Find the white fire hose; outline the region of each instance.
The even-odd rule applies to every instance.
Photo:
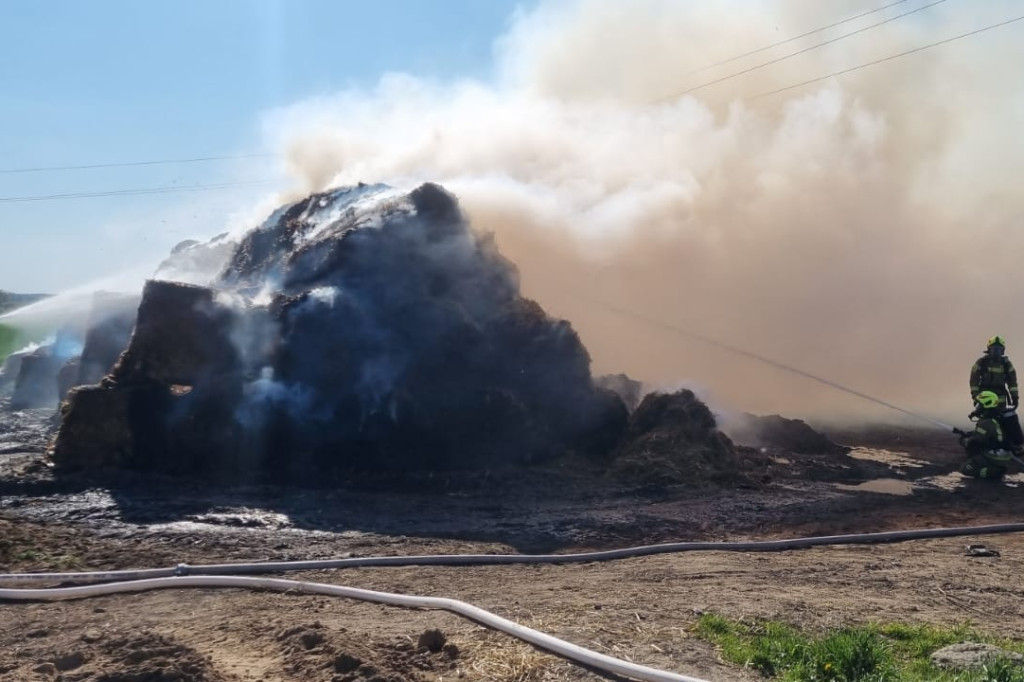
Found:
[[[592,651],[508,620],[462,601],[445,598],[402,595],[334,585],[269,578],[257,578],[214,574],[239,573],[265,573],[295,570],[316,570],[376,566],[559,564],[603,561],[658,554],[692,551],[738,551],[749,552],[780,551],[830,545],[883,543],[932,538],[1024,532],[1024,522],[979,526],[910,530],[764,541],[670,543],[587,553],[536,555],[441,555],[374,557],[325,560],[197,565],[180,564],[173,568],[93,572],[0,574],[0,584],[31,582],[98,582],[116,580],[120,582],[58,588],[26,589],[0,588],[0,601],[57,601],[148,590],[196,587],[229,587],[298,592],[348,598],[404,607],[446,610],[518,638],[580,664],[632,679],[654,682],[708,682],[701,679],[639,665]]]
[[[662,554],[701,551],[766,552],[852,544],[887,543],[936,538],[1024,532],[1024,522],[976,526],[922,529],[796,538],[764,541],[710,542],[677,542],[581,553],[528,555],[522,554],[469,554],[360,557],[322,560],[274,561],[193,565],[182,563],[174,567],[106,571],[0,574],[0,584],[31,582],[64,583],[88,583],[202,575],[264,574],[289,571],[342,569],[364,567],[464,566],[527,564],[562,564],[598,562]]]
[[[462,601],[445,598],[403,595],[326,584],[279,579],[230,576],[195,576],[151,579],[64,588],[40,589],[0,589],[0,600],[34,600],[56,601],[130,592],[191,587],[227,587],[274,590],[284,592],[298,592],[348,598],[402,607],[432,609],[449,611],[493,629],[501,631],[575,662],[614,674],[647,682],[709,682],[702,679],[643,666],[592,651],[506,619]]]

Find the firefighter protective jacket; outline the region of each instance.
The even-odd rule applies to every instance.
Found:
[[[984,355],[972,367],[970,379],[970,387],[972,398],[976,398],[981,391],[992,391],[1001,397],[1006,398],[1008,391],[1014,405],[1018,404],[1018,387],[1016,371],[1011,361],[1005,356],[994,356]]]
[[[969,448],[975,448],[989,450],[993,450],[1001,448],[1005,442],[1002,428],[997,420],[991,417],[982,417],[976,424],[974,431],[967,435],[965,439],[965,446]]]

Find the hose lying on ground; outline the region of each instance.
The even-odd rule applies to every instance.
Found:
[[[327,560],[217,564],[190,566],[181,563],[175,568],[98,572],[15,574],[0,574],[0,584],[15,582],[93,582],[119,579],[126,582],[50,589],[0,589],[0,600],[61,600],[155,589],[194,587],[240,587],[302,592],[357,599],[396,606],[447,610],[489,627],[496,629],[579,663],[620,675],[651,682],[706,682],[699,679],[634,664],[588,650],[508,620],[464,602],[443,598],[400,595],[340,586],[278,579],[212,575],[218,573],[252,573],[378,566],[469,565],[583,563],[688,551],[779,551],[829,545],[882,543],[934,538],[1018,532],[1024,532],[1024,522],[993,525],[897,531],[744,542],[679,542],[586,553],[535,555],[441,555],[374,557]]]
[[[0,574],[0,583],[25,582],[91,583],[110,581],[126,581],[190,575],[226,575],[272,573],[289,571],[339,569],[360,567],[467,566],[525,564],[562,564],[606,561],[668,553],[699,551],[730,551],[753,552],[779,551],[833,545],[885,543],[934,538],[1024,532],[1024,522],[991,525],[911,530],[798,538],[764,541],[717,542],[678,542],[602,551],[567,554],[522,555],[494,554],[387,556],[319,560],[235,563],[190,565],[182,564],[169,568],[83,572]]]
[[[390,605],[414,608],[437,609],[451,612],[490,628],[498,630],[578,663],[614,674],[648,682],[708,682],[702,679],[647,667],[592,651],[506,619],[468,603],[448,598],[402,595],[334,585],[280,579],[227,576],[195,576],[152,579],[65,588],[37,589],[0,589],[0,600],[45,601],[66,600],[129,592],[139,592],[158,589],[197,587],[225,587],[263,589],[286,592],[297,592],[355,599]]]

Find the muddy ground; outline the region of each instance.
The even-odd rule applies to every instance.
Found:
[[[1004,485],[966,484],[953,472],[962,456],[953,437],[940,432],[895,426],[832,430],[834,440],[854,448],[850,455],[768,452],[774,463],[756,486],[727,489],[630,485],[572,459],[529,472],[356,480],[342,490],[300,490],[266,486],[225,489],[155,477],[56,477],[45,461],[49,414],[0,412],[0,572],[164,567],[177,564],[409,554],[536,552],[569,552],[684,540],[759,539],[1018,521],[1024,512],[1023,476],[1015,474]],[[458,598],[586,647],[656,667],[715,680],[757,679],[755,674],[722,663],[714,649],[691,635],[699,613],[711,610],[733,618],[770,617],[816,629],[872,621],[954,624],[969,621],[984,630],[1024,639],[1024,535],[1004,535],[758,554],[714,552],[654,556],[599,564],[489,567],[371,568],[289,574],[285,577],[404,593]],[[516,681],[608,679],[447,613],[401,609],[299,594],[203,589],[121,595],[58,603],[3,603],[0,607],[0,679],[116,682],[474,680]],[[999,549],[1001,557],[964,556],[968,541]]]

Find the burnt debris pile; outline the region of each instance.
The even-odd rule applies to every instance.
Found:
[[[595,384],[601,388],[614,392],[622,400],[628,411],[632,413],[638,406],[644,393],[643,383],[632,379],[627,375],[619,373],[604,375],[595,378]]]
[[[589,355],[569,323],[548,317],[538,304],[521,296],[515,267],[499,254],[492,240],[471,230],[453,195],[428,183],[405,195],[379,185],[332,190],[281,208],[233,245],[225,268],[210,287],[152,280],[145,286],[132,339],[111,373],[97,384],[75,388],[64,405],[53,458],[60,467],[126,467],[171,473],[224,475],[234,479],[310,482],[328,481],[354,470],[481,468],[535,462],[568,450],[599,456],[619,445],[628,415],[622,399],[592,381]]]
[[[731,436],[739,442],[751,446],[790,453],[803,454],[845,454],[850,449],[837,444],[802,420],[786,418],[778,415],[758,416],[750,414],[743,414],[731,420],[727,430]]]
[[[724,486],[750,483],[749,471],[761,462],[757,453],[735,445],[718,427],[712,411],[689,389],[672,393],[651,393],[646,395],[630,417],[627,431],[613,462],[613,471],[618,475],[657,485],[716,483]]]

